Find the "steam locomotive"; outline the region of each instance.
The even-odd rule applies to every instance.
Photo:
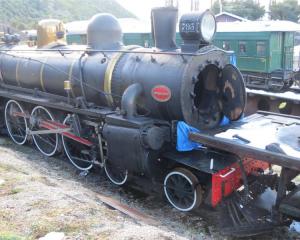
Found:
[[[4,114],[2,124],[6,126],[9,135],[16,144],[22,145],[31,140],[42,154],[49,156],[64,152],[72,164],[81,171],[89,171],[95,164],[105,169],[106,176],[115,184],[120,185],[128,184],[152,191],[163,191],[167,200],[179,211],[190,211],[205,203],[215,207],[227,196],[241,186],[242,173],[238,171],[232,173],[232,167],[239,165],[239,160],[232,155],[200,146],[196,150],[190,149],[180,150],[178,138],[183,136],[180,127],[193,128],[203,131],[209,131],[218,127],[226,121],[235,121],[240,119],[244,112],[246,96],[243,78],[238,69],[229,63],[229,56],[227,52],[210,44],[216,31],[215,17],[209,12],[186,14],[181,17],[179,27],[183,43],[179,48],[175,44],[177,9],[172,7],[154,8],[151,14],[152,32],[156,48],[144,48],[140,46],[123,46],[122,41],[122,31],[117,19],[109,14],[98,14],[91,19],[87,31],[88,46],[84,50],[63,44],[64,31],[59,22],[52,21],[50,27],[44,22],[39,24],[37,40],[39,46],[34,50],[18,46],[7,40],[0,50],[0,93]],[[246,174],[264,169],[268,166],[260,161],[245,159],[243,163],[251,164],[251,168],[246,168]]]

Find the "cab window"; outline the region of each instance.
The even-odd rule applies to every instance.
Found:
[[[265,56],[266,54],[266,46],[264,41],[257,41],[256,45],[257,55],[258,56]]]

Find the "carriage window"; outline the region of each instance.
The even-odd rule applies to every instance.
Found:
[[[266,49],[265,42],[261,41],[259,41],[256,43],[257,55],[258,56],[265,56],[266,54]]]
[[[222,46],[223,49],[228,51],[229,49],[230,51],[230,45],[228,41],[223,41]]]
[[[239,53],[242,55],[246,54],[246,42],[244,41],[240,41],[239,44]]]

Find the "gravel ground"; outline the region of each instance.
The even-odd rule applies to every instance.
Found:
[[[65,239],[164,239],[230,239],[221,235],[211,223],[206,214],[199,216],[181,213],[173,209],[162,200],[156,197],[137,194],[134,191],[113,186],[99,171],[95,171],[85,177],[81,177],[68,161],[62,158],[45,158],[31,146],[17,146],[6,138],[0,138],[0,239],[37,239],[53,231],[66,233]],[[155,219],[157,223],[153,226],[142,222],[138,222],[119,212],[108,207],[98,199],[99,193],[107,195],[139,210]],[[270,235],[258,237],[251,239],[298,239],[295,235],[289,233],[286,228],[281,228]]]

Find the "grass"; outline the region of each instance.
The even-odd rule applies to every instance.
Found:
[[[37,239],[44,236],[47,234],[47,233],[58,230],[55,228],[57,227],[53,222],[47,221],[43,220],[45,221],[41,221],[33,223],[30,228],[30,238],[35,239]]]
[[[13,195],[17,194],[23,191],[23,189],[15,186],[19,184],[18,183],[19,179],[17,178],[14,179],[6,180],[5,181],[1,186],[0,184],[0,197],[2,196]]]
[[[78,221],[74,220],[69,222],[58,221],[58,220],[54,218],[48,219],[39,219],[39,221],[32,224],[30,228],[30,233],[29,238],[32,239],[37,239],[46,235],[47,233],[52,232],[63,232],[66,234],[73,234],[71,235],[81,232],[85,232],[87,231],[89,226],[89,222],[87,221]]]
[[[2,163],[0,163],[0,171],[2,172],[6,171],[4,172],[12,171],[16,171],[16,169],[13,165]]]
[[[15,166],[10,164],[0,163],[0,172],[15,172],[22,173],[26,175],[27,175],[29,174],[21,169],[16,168]]]
[[[8,194],[10,195],[13,195],[18,193],[22,191],[22,189],[20,188],[13,188],[13,190],[12,188]]]
[[[23,240],[24,238],[17,235],[13,233],[5,232],[0,232],[0,240]]]

